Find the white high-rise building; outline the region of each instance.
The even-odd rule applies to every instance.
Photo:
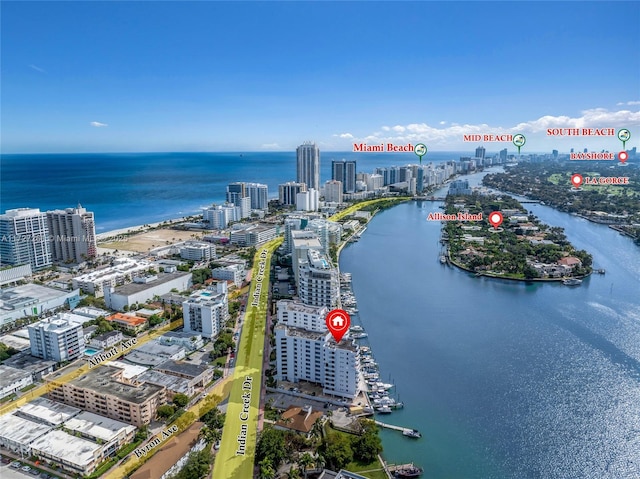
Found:
[[[343,203],[343,186],[341,181],[335,180],[330,180],[325,183],[324,188],[324,197],[326,202]]]
[[[323,246],[315,232],[304,230],[295,230],[290,232],[291,242],[292,267],[296,284],[299,287],[299,282],[300,262],[307,262],[307,254],[309,250],[323,251]]]
[[[355,397],[359,390],[359,379],[358,346],[351,338],[343,338],[337,345],[327,330],[325,320],[328,308],[320,306],[310,306],[297,302],[284,300],[277,303],[278,324],[275,329],[276,347],[277,379],[293,382],[304,380],[322,385],[324,394],[350,398]]]
[[[79,204],[76,208],[69,208],[62,210],[46,211],[47,219],[51,242],[52,257],[53,261],[62,262],[69,261],[79,263],[96,256],[97,252],[94,215]]]
[[[296,210],[301,211],[317,211],[319,206],[319,197],[318,190],[311,188],[305,192],[301,192],[296,195]]]
[[[308,141],[299,146],[296,151],[297,155],[297,182],[306,184],[307,188],[312,188],[318,191],[320,186],[320,151],[316,144]]]
[[[30,264],[33,271],[51,266],[52,260],[50,234],[47,222],[47,215],[36,208],[20,208],[8,210],[0,216],[0,265],[17,265]]]
[[[333,307],[337,305],[337,301],[339,294],[339,286],[337,269],[333,268],[325,256],[315,249],[308,249],[306,260],[298,260],[298,266],[299,270],[298,275],[298,291],[300,299],[303,303],[308,305]]]
[[[184,324],[183,331],[189,333],[199,333],[205,338],[215,339],[224,328],[225,322],[229,319],[228,304],[227,286],[226,282],[219,282],[214,285],[210,286],[205,290],[195,292],[182,304],[183,310],[183,318]]]
[[[203,209],[203,220],[208,223],[208,229],[225,229],[230,221],[235,221],[236,206],[229,204],[223,205],[213,205]]]
[[[52,360],[58,362],[73,360],[83,356],[85,349],[84,335],[81,323],[80,325],[63,319],[54,319],[49,321],[41,321],[28,326],[29,335],[31,350],[31,355],[37,357],[47,360]]]
[[[370,191],[374,191],[379,188],[382,188],[384,185],[384,178],[382,175],[378,174],[371,174],[367,179],[367,190]]]

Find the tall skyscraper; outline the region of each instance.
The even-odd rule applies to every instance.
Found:
[[[62,262],[69,261],[79,263],[96,256],[97,251],[94,214],[79,205],[75,208],[69,208],[62,210],[47,211],[47,220],[51,241],[52,261]]]
[[[476,148],[475,153],[475,157],[484,159],[485,157],[486,150],[484,147],[480,146],[481,147]]]
[[[50,235],[47,220],[47,215],[36,208],[19,208],[8,210],[0,216],[0,265],[20,265],[29,263],[34,271],[51,266],[52,262]]]
[[[341,181],[337,180],[330,180],[325,183],[324,189],[324,193],[325,201],[328,202],[343,203],[343,186]]]
[[[343,193],[352,193],[356,191],[356,161],[338,160],[332,160],[332,180],[339,181],[342,183],[343,189]]]
[[[297,157],[297,182],[306,184],[307,188],[312,188],[319,192],[320,186],[320,153],[319,149],[315,143],[308,141],[301,145],[296,149]]]

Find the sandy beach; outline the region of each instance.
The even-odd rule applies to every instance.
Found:
[[[151,223],[124,228],[109,231],[96,234],[96,238],[97,242],[104,242],[116,240],[118,236],[135,232],[140,232],[163,225],[170,225],[187,221],[187,217],[181,217],[163,221],[161,222]]]

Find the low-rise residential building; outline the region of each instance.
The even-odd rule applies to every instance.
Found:
[[[152,384],[166,388],[168,400],[172,400],[175,395],[180,393],[192,397],[195,393],[195,389],[189,380],[172,375],[166,374],[156,370],[148,370],[136,378],[137,381]]]
[[[172,360],[169,360],[154,368],[158,371],[173,376],[188,380],[192,387],[197,388],[204,388],[213,378],[213,369],[206,366],[193,364],[185,362]]]
[[[234,225],[230,235],[230,243],[240,246],[257,246],[265,243],[275,238],[277,235],[276,226],[269,224],[238,224]]]
[[[123,422],[137,426],[148,424],[155,419],[158,406],[166,403],[166,390],[162,387],[149,384],[143,384],[136,386],[124,382],[122,369],[105,365],[101,365],[91,369],[82,376],[63,383],[57,383],[58,372],[45,379],[55,385],[49,394],[51,399]]]
[[[3,365],[0,365],[0,399],[4,398],[28,386],[33,383],[33,378],[29,372]]]
[[[89,343],[91,346],[103,349],[109,348],[122,341],[124,337],[122,331],[110,331],[94,337]]]
[[[105,319],[129,331],[134,333],[138,333],[146,327],[147,323],[147,319],[141,317],[120,313],[116,313],[109,316]]]
[[[313,408],[309,405],[301,407],[297,406],[291,406],[283,412],[280,419],[276,423],[276,428],[281,429],[288,429],[296,431],[309,436],[315,422],[323,416],[323,411],[313,411]]]
[[[141,277],[136,277],[133,282],[116,287],[107,288],[104,293],[106,305],[110,308],[119,311],[124,311],[125,307],[129,308],[134,305],[143,304],[151,300],[157,296],[161,296],[170,292],[174,289],[181,291],[190,289],[192,274],[187,272],[177,272],[169,273],[165,272],[160,274]]]
[[[37,439],[52,430],[51,426],[20,417],[14,414],[5,414],[0,417],[0,446],[7,448],[15,453],[28,456],[31,455],[31,444]]]
[[[91,412],[84,411],[64,422],[64,428],[70,432],[80,434],[81,437],[102,445],[102,453],[103,457],[112,455],[122,447],[132,442],[136,429],[136,427],[129,424],[102,416]]]
[[[226,281],[232,281],[236,287],[240,287],[243,283],[246,276],[246,272],[244,266],[240,264],[231,264],[231,265],[215,268],[212,271],[212,278],[214,279]]]
[[[25,419],[51,426],[56,427],[62,424],[80,413],[80,409],[58,402],[47,399],[43,397],[39,397],[27,403],[19,408],[14,414]]]
[[[203,346],[204,342],[201,334],[195,333],[170,331],[157,338],[157,340],[160,344],[167,345],[177,345],[182,347],[189,351],[193,351],[199,349]]]
[[[106,458],[103,446],[83,438],[77,437],[62,430],[52,430],[31,442],[31,454],[63,468],[64,470],[82,475],[88,475],[95,471],[100,462]]]
[[[53,372],[57,363],[56,361],[35,357],[31,355],[31,350],[27,351],[24,351],[13,356],[4,361],[4,365],[8,366],[28,372],[31,374],[34,382],[42,380],[42,377]]]
[[[171,345],[163,344],[155,340],[146,343],[134,349],[125,356],[126,361],[130,363],[153,367],[171,359],[176,360],[184,359],[186,351],[184,347],[176,344]]]

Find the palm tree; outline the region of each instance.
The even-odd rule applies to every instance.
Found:
[[[319,441],[322,439],[323,435],[323,423],[320,417],[316,419],[312,427],[310,432],[311,436],[315,438]]]
[[[310,465],[314,463],[314,459],[311,455],[310,453],[306,452],[299,457],[297,462],[300,467],[302,470],[305,479],[307,478],[307,470]]]
[[[294,467],[292,467],[287,474],[287,479],[300,479],[300,470]]]
[[[259,463],[260,473],[260,479],[275,479],[276,472],[273,466],[271,461],[266,458]]]
[[[214,444],[221,439],[222,433],[219,429],[211,428],[205,425],[200,431],[200,437],[205,440],[207,444]]]

